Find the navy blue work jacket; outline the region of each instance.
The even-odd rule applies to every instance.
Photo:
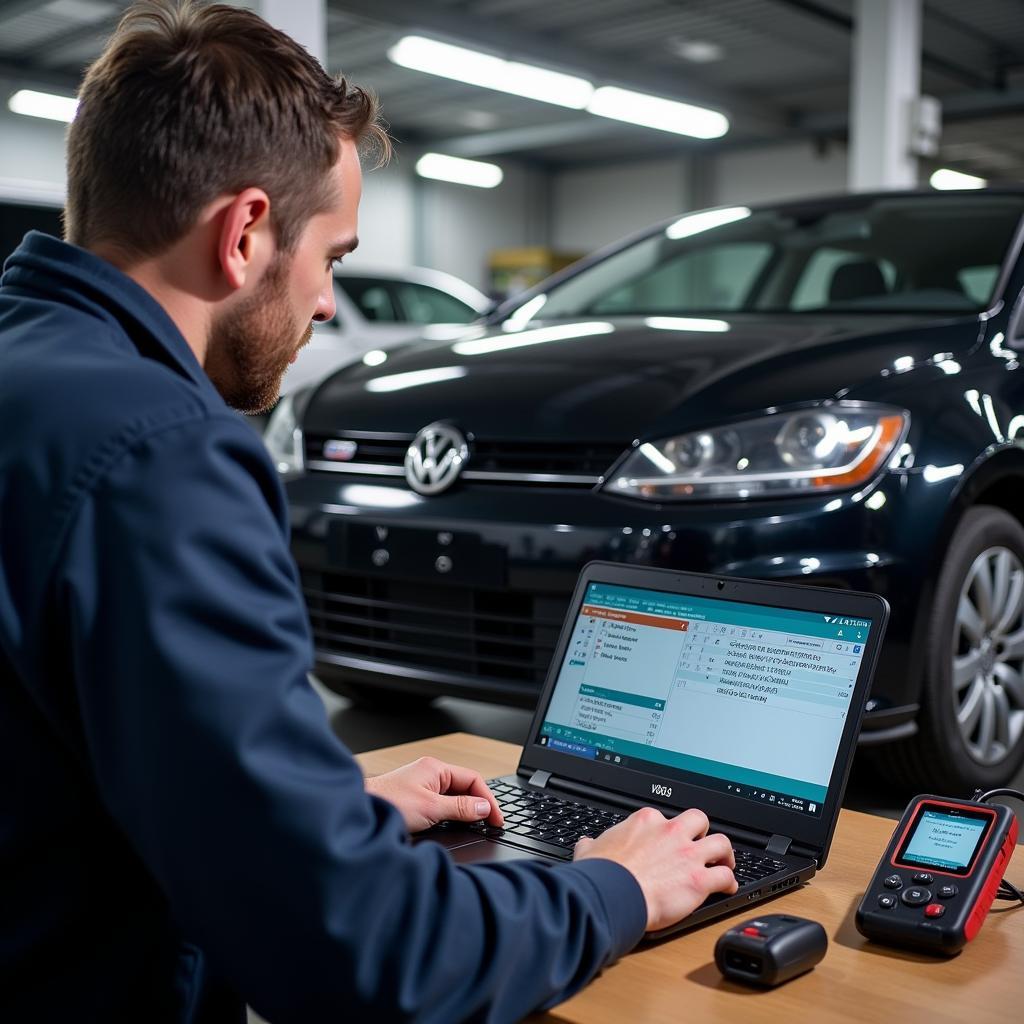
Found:
[[[641,938],[645,920],[643,897],[630,872],[600,859],[553,869],[537,863],[457,867],[437,845],[410,843],[400,815],[389,803],[366,795],[359,766],[329,728],[322,705],[307,681],[312,645],[289,541],[284,491],[256,433],[224,404],[168,315],[146,291],[98,256],[34,232],[8,260],[0,287],[0,1021],[90,1022],[242,1022],[246,1000],[271,1021],[509,1021],[566,997]]]

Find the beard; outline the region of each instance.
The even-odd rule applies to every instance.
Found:
[[[282,379],[296,351],[309,341],[313,330],[311,323],[307,323],[304,332],[290,314],[287,290],[287,280],[290,263],[279,253],[268,268],[256,292],[237,307],[213,320],[204,369],[226,403],[233,408],[246,414],[257,414],[269,411],[279,399]]]

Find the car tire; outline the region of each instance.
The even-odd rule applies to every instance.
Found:
[[[992,506],[978,506],[968,510],[954,532],[937,583],[926,634],[925,666],[917,733],[913,738],[880,749],[877,753],[887,771],[920,790],[968,796],[974,788],[995,788],[1008,783],[1024,762],[1024,527],[1010,513]]]

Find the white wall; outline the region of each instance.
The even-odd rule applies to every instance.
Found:
[[[847,152],[844,146],[832,145],[823,155],[809,142],[724,153],[714,159],[711,171],[711,183],[714,205],[748,204],[847,191]]]
[[[0,111],[0,179],[37,184],[63,192],[65,185],[64,148],[64,136],[66,128],[64,124],[9,113],[4,106]]]
[[[486,292],[489,284],[487,266],[489,255],[493,249],[545,244],[546,238],[546,183],[543,172],[502,160],[501,165],[505,173],[504,181],[495,189],[480,189],[417,178],[415,185],[419,207],[417,262],[455,274]]]
[[[684,158],[620,164],[591,169],[573,170],[556,174],[553,187],[551,244],[556,250],[589,252],[655,222],[686,210],[689,205],[690,181],[689,162]]]
[[[357,266],[395,267],[414,263],[414,229],[413,188],[410,173],[398,162],[385,168],[376,170],[364,169],[362,197],[359,215],[359,246],[355,253],[345,259],[346,265]]]
[[[556,173],[553,185],[551,244],[558,250],[589,252],[644,227],[693,208],[693,173],[690,161],[684,157],[622,164]],[[705,170],[707,192],[700,205],[725,205],[763,202],[846,191],[847,155],[845,147],[833,144],[823,155],[809,142],[726,152],[710,159]]]

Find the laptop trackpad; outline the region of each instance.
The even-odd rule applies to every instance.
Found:
[[[455,837],[450,836],[442,843],[448,850],[453,860],[458,864],[481,863],[496,863],[516,860],[531,859],[532,855],[527,851],[482,839],[465,837],[460,841],[453,841]]]

